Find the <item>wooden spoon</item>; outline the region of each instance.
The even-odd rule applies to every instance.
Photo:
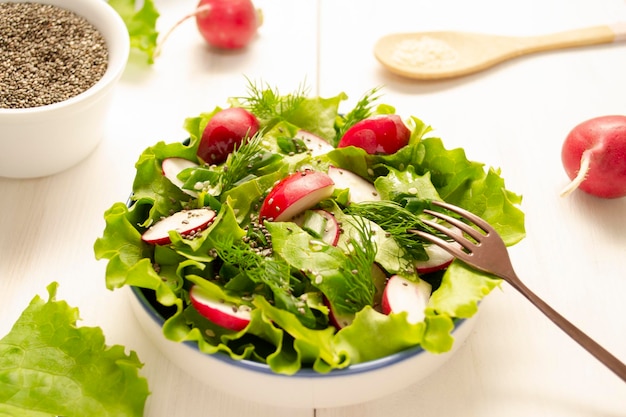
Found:
[[[549,50],[626,41],[626,22],[609,25],[597,26],[538,36],[516,37],[464,32],[441,31],[391,34],[383,37],[375,44],[374,53],[379,62],[393,73],[413,79],[431,80],[458,77],[483,70],[502,62],[522,55]]]

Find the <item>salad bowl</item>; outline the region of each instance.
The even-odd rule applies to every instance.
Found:
[[[347,406],[375,400],[419,383],[442,367],[464,343],[471,333],[478,316],[458,321],[453,332],[455,343],[450,351],[440,354],[432,354],[417,346],[380,359],[349,366],[326,374],[320,374],[310,369],[303,369],[292,375],[275,374],[267,365],[248,360],[237,361],[224,354],[207,355],[198,350],[197,344],[189,342],[178,343],[164,338],[162,329],[165,319],[149,296],[140,288],[132,286],[129,290],[129,300],[136,319],[146,335],[162,354],[181,369],[208,387],[237,397],[267,405],[292,408],[325,408]]]
[[[427,378],[457,350],[470,333],[480,301],[502,280],[473,270],[411,231],[437,232],[426,226],[428,209],[434,209],[437,201],[449,201],[485,217],[497,226],[507,246],[524,238],[524,216],[517,206],[522,197],[506,189],[498,171],[467,159],[464,149],[447,150],[440,138],[429,136],[431,128],[415,117],[401,118],[389,104],[374,106],[376,91],[367,92],[352,111],[339,112],[345,93],[329,98],[307,97],[301,91],[286,96],[251,84],[249,97],[232,98],[229,106],[188,118],[184,124],[190,138],[182,142],[160,142],[141,153],[129,201],[114,203],[105,213],[105,232],[94,244],[96,259],[107,259],[106,284],[109,289],[129,288],[133,312],[150,338],[170,360],[209,386],[259,402],[290,407],[331,407],[358,403],[383,396]]]

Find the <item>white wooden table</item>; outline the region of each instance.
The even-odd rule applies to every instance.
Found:
[[[125,201],[131,187],[135,160],[144,148],[160,140],[175,141],[184,139],[183,120],[246,93],[246,77],[266,83],[286,94],[305,84],[313,95],[331,96],[343,91],[348,94],[347,108],[374,86],[383,86],[383,101],[395,105],[401,115],[415,115],[431,125],[449,148],[464,147],[469,158],[501,169],[508,188],[522,194],[528,237],[510,251],[518,273],[535,292],[620,358],[626,361],[626,199],[600,200],[577,192],[565,199],[558,196],[567,179],[560,163],[561,143],[570,129],[584,119],[607,114],[626,114],[626,43],[527,56],[470,77],[438,82],[416,82],[390,75],[376,61],[371,51],[377,38],[392,31],[463,30],[515,35],[533,35],[626,19],[626,3],[622,0],[530,0],[517,2],[442,0],[436,2],[421,0],[256,0],[266,18],[258,39],[243,53],[217,54],[205,48],[191,21],[173,34],[154,67],[130,64],[117,91],[103,142],[87,160],[63,173],[47,178],[27,180],[0,179],[0,336],[5,334],[35,294],[45,295],[46,284],[59,281],[58,297],[81,309],[82,325],[101,326],[109,344],[122,344],[138,352],[152,391],[144,414],[149,417],[173,416],[408,417],[626,416],[626,385],[568,338],[508,285],[486,298],[472,335],[458,353],[428,380],[383,399],[351,407],[317,410],[289,410],[262,406],[212,391],[175,367],[147,341],[131,315],[125,291],[108,291],[104,284],[105,262],[95,261],[92,245],[104,228],[103,213],[114,201]],[[195,6],[194,0],[158,0],[160,30],[164,30]]]

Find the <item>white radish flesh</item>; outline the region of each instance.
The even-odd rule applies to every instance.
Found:
[[[196,284],[190,290],[189,295],[192,306],[203,316],[212,322],[224,328],[235,331],[239,331],[243,329],[250,323],[251,317],[251,308],[245,305],[238,306],[213,297]]]
[[[304,130],[300,130],[295,136],[296,138],[301,139],[310,151],[311,156],[319,156],[327,153],[335,149],[331,144],[324,139],[314,134]]]
[[[199,165],[192,161],[183,158],[175,157],[171,157],[163,160],[162,165],[162,172],[165,177],[184,192],[194,197],[197,197],[197,193],[191,190],[182,188],[184,182],[179,179],[178,176],[179,173],[186,169],[198,167]]]
[[[334,184],[331,178],[323,172],[308,170],[294,173],[280,181],[268,194],[263,203],[259,213],[261,220],[280,221],[289,221],[297,215],[316,205],[321,201],[331,196],[334,190]]]
[[[142,240],[147,243],[158,245],[163,245],[171,243],[169,232],[174,230],[183,236],[188,236],[192,234],[205,229],[214,219],[216,215],[215,211],[205,208],[199,208],[201,209],[184,210],[176,213],[159,221],[153,225],[143,233]]]
[[[349,189],[349,199],[351,203],[357,203],[369,201],[380,201],[380,196],[372,183],[358,175],[348,170],[332,166],[330,166],[328,170],[328,174],[335,184],[336,189]]]
[[[414,324],[423,321],[425,317],[425,309],[429,301],[432,290],[432,285],[422,279],[416,282],[407,279],[398,275],[394,275],[389,280],[384,290],[382,305],[383,313],[387,314],[407,312],[407,322]]]

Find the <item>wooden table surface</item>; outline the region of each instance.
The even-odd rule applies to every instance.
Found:
[[[94,260],[93,244],[104,228],[103,212],[115,201],[125,201],[131,186],[136,158],[144,148],[160,140],[177,141],[184,139],[183,120],[246,93],[246,78],[264,82],[286,94],[305,84],[313,95],[331,96],[343,91],[348,95],[346,109],[374,86],[382,86],[383,102],[393,104],[401,116],[415,115],[431,125],[449,148],[464,147],[469,158],[500,169],[509,189],[523,195],[522,209],[526,214],[527,237],[510,251],[519,276],[540,296],[621,359],[626,361],[626,199],[602,200],[577,192],[564,199],[558,193],[567,181],[560,159],[561,144],[570,129],[587,118],[608,114],[626,114],[626,43],[573,49],[519,58],[478,74],[446,81],[420,82],[396,77],[382,68],[371,53],[376,39],[391,32],[433,30],[479,31],[507,35],[533,35],[626,20],[626,3],[622,0],[531,0],[514,2],[442,0],[436,2],[421,0],[256,0],[266,16],[258,37],[244,53],[217,53],[206,48],[190,21],[172,35],[159,60],[150,68],[131,60],[119,86],[102,143],[88,158],[75,167],[51,177],[23,180],[0,178],[0,334],[5,334],[35,294],[45,295],[46,284],[59,281],[58,297],[81,309],[81,325],[101,326],[109,344],[122,344],[138,353],[152,392],[146,404],[146,417],[184,416],[395,417],[529,417],[626,417],[626,385],[565,335],[507,284],[492,293],[482,304],[476,325],[466,344],[436,374],[393,395],[368,403],[335,409],[293,410],[263,406],[208,389],[167,360],[145,337],[132,315],[125,291],[108,291],[104,284],[105,263]],[[166,29],[196,5],[194,0],[158,0],[160,30]]]

